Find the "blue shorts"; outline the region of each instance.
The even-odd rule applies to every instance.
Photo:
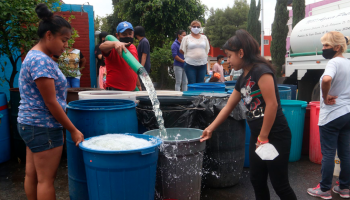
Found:
[[[63,138],[63,128],[54,128],[42,127],[34,126],[23,124],[18,123],[17,125],[18,131],[25,143],[33,153],[41,152],[47,150],[57,147],[62,146],[64,141]]]

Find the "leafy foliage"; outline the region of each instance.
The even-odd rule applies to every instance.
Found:
[[[113,0],[113,4],[115,5],[114,15],[118,11],[118,16],[114,16],[115,19],[119,18],[130,22],[135,26],[140,25],[144,27],[146,31],[146,36],[151,45],[151,50],[155,47],[162,47],[168,37],[173,38],[176,32],[180,29],[186,29],[192,21],[197,19],[204,23],[204,15],[207,8],[205,5],[201,4],[200,0]]]
[[[235,0],[235,3],[233,7],[227,7],[225,10],[219,9],[214,10],[212,7],[210,10],[210,16],[207,21],[205,27],[204,32],[210,41],[211,45],[214,47],[221,47],[229,38],[233,36],[236,30],[243,29],[247,29],[247,23],[249,7],[245,0]]]
[[[160,87],[160,89],[166,89],[173,88],[175,83],[175,77],[173,69],[173,60],[171,48],[173,41],[169,40],[168,39],[162,47],[155,47],[150,55],[152,65],[151,67],[151,71],[150,75],[151,77],[153,82],[157,82]]]
[[[105,31],[107,32],[109,28],[108,22],[107,21],[107,17],[109,16],[103,17],[97,15],[95,18],[94,23],[95,23],[94,25],[95,31]]]
[[[275,10],[275,14],[274,21],[272,27],[272,37],[271,46],[270,50],[271,50],[272,63],[277,67],[277,75],[280,75],[282,67],[285,61],[286,49],[286,39],[288,32],[288,28],[287,24],[289,16],[289,13],[287,9],[287,0],[277,0]]]
[[[293,20],[292,27],[294,28],[295,25],[300,21],[305,18],[305,0],[293,0],[292,8],[293,12]]]
[[[261,40],[260,38],[261,34],[261,22],[259,21],[260,11],[261,3],[260,5],[260,0],[259,0],[258,5],[259,6],[256,6],[256,2],[255,0],[251,0],[251,2],[248,17],[247,31],[254,37],[254,39],[258,41],[258,42],[260,46]]]
[[[35,8],[37,4],[44,2],[50,8],[54,8],[53,3],[59,3],[59,0],[13,0],[9,1],[0,1],[0,46],[0,55],[7,55],[11,63],[12,67],[12,72],[10,78],[6,77],[7,76],[2,77],[0,81],[6,81],[9,85],[12,89],[15,78],[16,74],[18,73],[16,65],[22,55],[26,54],[34,45],[37,41],[37,31],[39,20],[35,11]],[[5,65],[2,64],[2,71],[10,70],[3,67],[7,65],[4,63]],[[60,7],[59,6],[52,10],[55,11],[59,11]],[[22,50],[20,54],[18,54],[18,50]]]

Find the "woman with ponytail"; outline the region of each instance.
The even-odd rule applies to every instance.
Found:
[[[331,188],[334,193],[338,194],[343,198],[350,198],[349,185],[350,187],[350,63],[349,59],[344,57],[343,54],[347,50],[347,46],[350,44],[349,37],[345,37],[341,32],[332,31],[325,34],[321,39],[323,46],[323,58],[330,59],[326,66],[324,73],[320,79],[321,97],[320,101],[319,126],[321,150],[323,156],[322,161],[322,169],[321,167],[322,178],[318,185],[314,188],[307,189],[308,194],[325,199],[332,199]],[[338,181],[332,189],[332,183],[334,168],[334,159],[337,151],[340,162],[340,168],[339,183]]]
[[[18,119],[18,130],[22,138],[26,144],[26,172],[24,184],[26,194],[28,200],[56,199],[55,195],[54,182],[62,153],[63,143],[63,126],[71,133],[73,141],[78,145],[84,138],[83,134],[74,126],[65,113],[66,106],[67,80],[58,67],[57,63],[51,59],[51,56],[59,56],[65,51],[68,46],[68,41],[71,36],[71,26],[65,19],[52,13],[45,4],[38,4],[35,10],[40,20],[38,31],[39,41],[28,53],[23,61],[19,76],[19,86],[21,99],[19,108]]]
[[[296,196],[289,183],[288,172],[288,163],[291,144],[291,132],[286,119],[282,111],[276,80],[273,67],[260,55],[259,44],[249,33],[244,30],[237,30],[235,35],[228,40],[223,47],[228,57],[227,62],[236,71],[242,69],[244,71],[237,81],[235,88],[230,97],[226,105],[221,111],[213,123],[204,130],[201,141],[211,138],[213,131],[226,119],[236,106],[242,99],[247,109],[247,119],[251,132],[251,136],[249,150],[250,172],[250,179],[255,191],[255,196],[257,200],[270,200],[270,195],[267,181],[269,176],[274,189],[281,200],[297,200]],[[274,146],[279,155],[272,160],[263,160],[255,151],[258,147],[263,145]]]

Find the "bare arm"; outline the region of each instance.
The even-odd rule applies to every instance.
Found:
[[[325,75],[322,79],[322,83],[321,87],[322,93],[322,98],[324,99],[324,103],[327,105],[333,105],[337,102],[336,101],[337,96],[334,96],[328,95],[331,87],[332,77],[327,75]]]
[[[184,54],[184,51],[180,49],[179,52],[182,54]]]
[[[81,141],[85,140],[83,135],[72,123],[69,119],[64,111],[56,99],[56,94],[54,80],[50,78],[39,78],[35,80],[35,82],[42,96],[46,106],[47,106],[50,112],[57,121],[65,128],[71,133],[71,136],[73,140],[76,144],[77,146]]]
[[[115,48],[119,55],[122,56],[122,50],[123,52],[123,49],[126,54],[127,50],[125,46],[129,44],[125,43],[124,43],[116,41],[106,41],[99,46],[99,47],[102,52],[108,55],[109,55],[112,49]]]
[[[176,55],[174,59],[180,62],[184,63],[185,61],[178,56],[177,57]],[[180,51],[181,51],[181,50],[180,49]]]
[[[83,69],[85,67],[86,63],[86,58],[84,57],[85,58],[81,58],[79,62],[79,68]]]
[[[233,79],[233,75],[230,75],[230,81],[234,80]]]
[[[141,83],[140,82],[139,78],[138,76],[136,85],[141,92],[142,90]]]
[[[102,60],[101,59],[103,58],[102,54],[98,54],[97,58],[98,56],[98,59]]]
[[[147,54],[143,53],[142,54],[141,61],[141,65],[144,66],[146,62],[147,56]]]
[[[262,127],[260,133],[259,138],[262,142],[268,140],[268,137],[275,120],[278,107],[278,103],[276,98],[274,82],[273,77],[271,74],[265,74],[260,77],[258,84],[263,98],[266,104],[265,110],[264,113],[264,117]]]
[[[241,99],[241,94],[237,90],[233,90],[233,92],[230,97],[225,107],[221,110],[219,114],[213,122],[204,130],[200,140],[202,142],[211,138],[212,134],[213,131],[221,124],[226,120],[229,115],[233,110],[239,102]]]

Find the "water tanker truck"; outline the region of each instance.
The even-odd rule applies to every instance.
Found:
[[[350,36],[350,0],[343,0],[315,8],[312,11],[312,16],[302,19],[293,29],[290,38],[292,53],[288,52],[288,57],[286,57],[285,70],[285,77],[287,77],[284,83],[290,84],[298,82],[298,99],[306,101],[320,101],[320,88],[319,81],[328,61],[322,55],[322,45],[320,39],[325,33],[332,31],[338,31],[344,34],[344,36]],[[350,48],[348,45],[348,50],[343,55],[350,60]]]

